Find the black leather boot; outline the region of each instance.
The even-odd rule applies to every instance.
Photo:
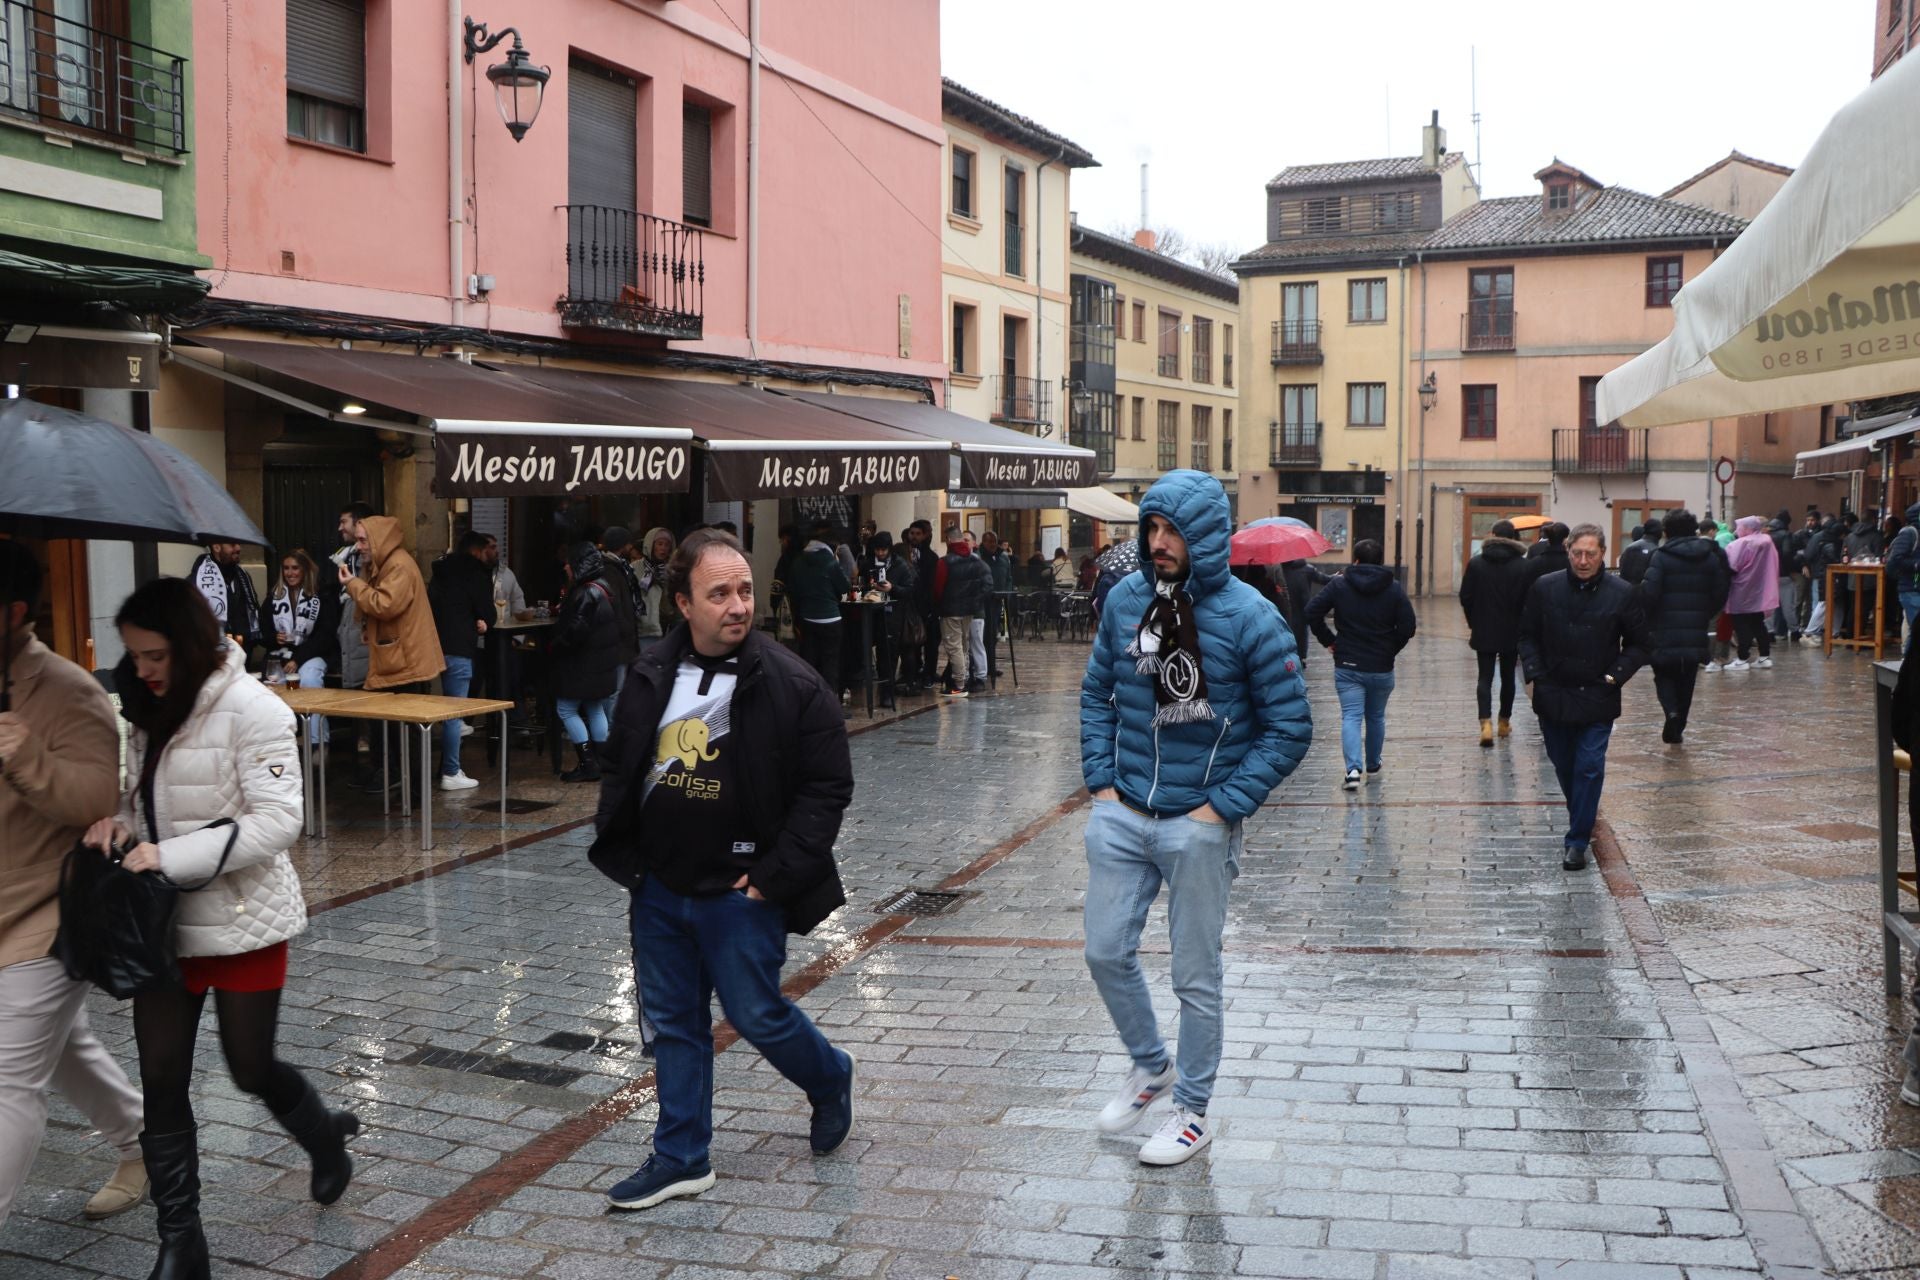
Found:
[[[165,1135],[141,1134],[140,1140],[150,1181],[150,1197],[156,1208],[160,1252],[148,1280],[211,1280],[209,1253],[200,1218],[197,1143],[197,1129]]]
[[[330,1111],[312,1085],[302,1077],[303,1095],[290,1111],[276,1114],[276,1118],[309,1155],[312,1163],[310,1193],[313,1200],[322,1205],[330,1205],[339,1199],[352,1179],[353,1165],[345,1145],[346,1139],[358,1133],[361,1127],[358,1117],[347,1111]]]
[[[581,743],[575,745],[578,761],[576,767],[563,773],[560,780],[567,783],[580,782],[596,782],[600,780],[601,772],[593,749],[599,744]]]

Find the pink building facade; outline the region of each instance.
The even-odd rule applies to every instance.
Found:
[[[617,375],[938,401],[944,397],[939,239],[943,147],[937,0],[810,0],[804,7],[751,0],[545,0],[538,5],[382,0],[235,0],[231,24],[203,22],[197,32],[200,240],[214,288],[207,302],[182,318],[156,425],[225,477],[279,548],[322,541],[342,500],[366,500],[403,520],[424,559],[468,524],[544,524],[533,494],[448,502],[426,435],[450,414],[390,359],[449,357],[476,370],[467,403],[486,397],[484,372]],[[753,524],[758,498],[808,501],[823,494],[714,493],[697,479],[673,492],[588,496],[588,523],[675,524],[724,517]],[[504,124],[488,74],[517,46],[549,75],[538,115],[518,142]],[[873,515],[896,529],[925,505],[901,486],[884,494],[831,491],[837,518]],[[579,385],[556,423],[689,425],[620,413],[621,401]],[[842,414],[785,404],[802,437],[832,438]],[[469,61],[460,55],[468,24],[518,31]],[[291,363],[261,343],[330,350]],[[928,458],[926,490],[946,487],[944,465]],[[315,359],[342,366],[338,379],[313,372]],[[380,386],[416,384],[381,400]]]

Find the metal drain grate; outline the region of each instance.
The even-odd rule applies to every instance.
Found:
[[[568,1086],[586,1073],[579,1070],[549,1065],[522,1062],[509,1058],[441,1048],[421,1048],[395,1060],[394,1064],[431,1067],[458,1072],[480,1074],[508,1080],[558,1087]]]
[[[505,807],[507,812],[513,814],[530,814],[554,807],[557,802],[526,799],[508,796]],[[489,801],[476,802],[469,806],[474,812],[498,812],[500,804],[497,798]]]
[[[956,891],[908,889],[875,903],[872,909],[878,915],[940,916],[954,913],[968,900],[979,895],[976,891]]]

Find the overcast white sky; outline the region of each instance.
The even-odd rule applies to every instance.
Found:
[[[1225,241],[1244,251],[1264,239],[1264,183],[1288,164],[1418,154],[1421,127],[1437,107],[1451,148],[1475,156],[1469,51],[1477,50],[1483,195],[1526,194],[1533,174],[1557,155],[1606,183],[1658,194],[1732,150],[1795,166],[1836,109],[1869,83],[1876,0],[1613,0],[1575,6],[1518,0],[943,0],[943,74],[1081,144],[1103,167],[1074,172],[1072,200],[1083,222],[1100,229],[1139,220],[1139,163],[1150,162],[1151,222],[1178,227],[1194,242]]]

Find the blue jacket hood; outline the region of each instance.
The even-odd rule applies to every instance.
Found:
[[[1156,514],[1171,523],[1187,542],[1190,566],[1186,589],[1195,602],[1224,588],[1230,579],[1230,540],[1233,532],[1231,508],[1222,484],[1211,476],[1198,471],[1181,469],[1168,472],[1156,481],[1139,503],[1141,517],[1139,539],[1141,571],[1150,581],[1154,573],[1147,533],[1147,518]]]

